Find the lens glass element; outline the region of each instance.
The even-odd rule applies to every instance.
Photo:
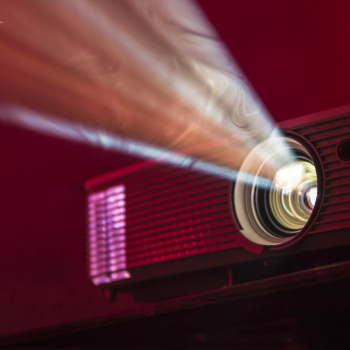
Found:
[[[313,164],[307,161],[297,161],[283,167],[277,171],[271,188],[269,197],[270,207],[273,215],[280,225],[288,229],[294,230],[298,230],[302,229],[309,218],[316,201],[317,193],[317,179],[316,170]]]

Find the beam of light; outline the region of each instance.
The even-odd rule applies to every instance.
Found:
[[[274,124],[250,88],[239,69],[198,7],[190,0],[137,0],[101,1],[83,0],[51,2],[39,0],[26,1],[16,0],[9,2],[0,0],[0,12],[3,23],[0,35],[0,96],[4,106],[25,107],[26,113],[16,113],[16,123],[45,132],[98,145],[151,159],[165,159],[170,164],[185,166],[234,179],[237,171],[248,153],[260,142],[278,134]],[[277,170],[280,166],[280,159],[270,158],[271,166]],[[282,157],[292,159],[293,155],[286,152]]]
[[[287,166],[286,166],[277,171],[274,181],[275,187],[278,189],[282,189],[282,194],[290,194],[292,190],[296,188],[296,187],[300,182],[305,171],[303,163],[297,163]]]
[[[50,116],[45,116],[39,115],[32,111],[14,106],[3,106],[0,106],[0,121],[13,124],[46,134],[85,144],[112,151],[122,152],[126,154],[164,163],[181,168],[192,170],[216,176],[233,181],[237,178],[238,171],[230,168],[221,166],[208,162],[202,161],[190,156],[170,151],[110,134],[83,126],[79,124],[60,120]],[[257,180],[261,187],[271,187],[271,180],[263,177],[257,178],[251,174],[246,174],[245,179],[246,183],[252,183]],[[121,196],[117,192],[114,196]],[[118,199],[122,201],[123,197]]]

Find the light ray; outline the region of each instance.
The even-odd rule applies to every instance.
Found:
[[[34,131],[90,145],[107,150],[121,152],[146,159],[160,162],[185,169],[193,170],[216,176],[233,181],[237,178],[238,172],[237,170],[202,161],[187,155],[180,154],[124,138],[93,129],[83,127],[79,124],[67,122],[48,116],[44,117],[33,112],[22,108],[7,106],[0,106],[0,121],[13,124],[30,129]],[[261,177],[257,179],[254,175],[246,174],[246,183],[252,183],[257,180],[260,187],[271,187],[271,180],[266,178]],[[120,196],[120,194],[115,194],[115,197]],[[121,196],[119,200],[124,200]]]
[[[0,0],[0,11],[4,23],[0,35],[0,93],[2,100],[2,118],[7,120],[10,114],[13,122],[39,131],[116,150],[150,159],[162,160],[174,165],[191,168],[234,179],[245,157],[261,141],[277,136],[279,132],[274,123],[257,98],[238,67],[199,8],[195,3],[189,0],[139,0],[99,1],[85,0],[50,2],[38,0],[26,1],[14,0],[10,2]],[[270,157],[271,168],[280,168],[281,159]],[[292,159],[293,155],[287,151],[282,157]],[[246,181],[251,181],[248,173]]]

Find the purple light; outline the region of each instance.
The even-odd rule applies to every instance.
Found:
[[[95,257],[100,260],[104,260],[108,258],[107,254],[99,252],[98,250],[93,250],[95,251],[90,251],[90,258]]]
[[[99,277],[94,277],[92,280],[93,284],[96,285],[102,284],[104,283],[108,283],[112,280],[107,276],[97,276]]]
[[[101,253],[106,253],[106,248],[104,246],[100,246],[100,247],[97,248],[99,249],[90,249],[90,255],[101,255]]]
[[[97,243],[94,243],[89,245],[90,247],[90,251],[93,250],[97,250],[98,248],[98,244]]]
[[[91,231],[92,230],[93,230],[97,228],[96,222],[90,222],[89,225],[90,233]]]
[[[123,185],[118,185],[120,186],[112,187],[105,192],[107,195],[111,195],[123,192],[125,191],[125,186]]]
[[[112,261],[114,259],[119,259],[120,256],[122,256],[126,254],[125,249],[126,248],[120,248],[112,250],[112,248],[111,246],[108,254],[110,261]]]
[[[91,194],[88,199],[90,203],[93,202],[94,202],[104,199],[105,195],[103,192],[99,192],[97,193]]]
[[[98,240],[96,236],[90,236],[89,238],[89,242],[92,243],[96,243]]]
[[[123,234],[127,233],[126,232],[125,228],[119,228],[121,229],[117,229],[112,231],[115,235]]]
[[[116,223],[115,223],[111,225],[108,225],[108,229],[118,228],[125,227],[126,224],[125,221],[121,221]]]
[[[117,215],[121,213],[124,213],[125,211],[125,207],[120,207],[122,208],[116,208],[118,209],[111,210],[111,214],[113,215]]]
[[[126,264],[124,263],[120,263],[118,264],[114,264],[109,266],[108,271],[111,272],[119,271],[126,268]]]
[[[120,194],[115,195],[107,198],[107,202],[110,202],[108,203],[119,201],[125,198],[125,194],[124,193],[120,193]]]
[[[90,236],[91,235],[97,235],[98,233],[98,232],[94,227],[93,229],[89,229]]]
[[[123,221],[125,220],[125,215],[123,214],[119,215],[115,215],[110,218],[109,218],[108,222],[112,222]]]
[[[90,268],[93,269],[98,269],[99,268],[99,264],[97,263],[90,263]]]
[[[115,245],[113,245],[113,243],[122,242],[126,241],[125,240],[125,236],[123,235],[119,235],[121,236],[115,236],[109,239],[108,242],[109,244],[110,242],[110,249],[113,249],[114,250]]]
[[[112,258],[114,258],[120,255],[121,255],[121,248],[122,250],[125,246],[125,242],[122,242],[123,246],[118,247],[120,246],[118,245],[114,245],[114,247],[117,247],[116,250],[110,252],[109,255]],[[123,254],[125,254],[124,251]]]
[[[93,279],[92,277],[92,281],[94,285],[98,285],[102,284],[109,283],[112,281],[117,281],[119,280],[131,278],[131,277],[130,273],[126,270],[124,270],[122,271],[114,272],[109,276],[106,274],[94,277]]]
[[[90,195],[89,200],[89,208],[88,212],[89,216],[90,262],[90,276],[94,276],[93,283],[97,285],[126,278],[130,278],[130,273],[126,271],[126,245],[125,241],[126,225],[125,192],[125,185],[118,185],[103,191]],[[114,272],[110,277],[106,272]]]
[[[89,219],[89,223],[96,223],[97,220],[95,216],[91,216],[94,214],[88,214],[90,215],[88,221]]]
[[[119,241],[115,240],[112,239],[108,240],[109,246],[110,254],[116,250],[124,249],[126,246],[125,241],[125,237],[124,239]]]
[[[131,276],[129,272],[125,270],[123,271],[116,272],[111,274],[111,278],[115,281],[125,279],[131,278]]]
[[[125,261],[125,259],[123,259],[123,256],[120,256],[116,258],[109,259],[110,264],[116,265],[114,264],[124,263]]]
[[[126,262],[123,260],[126,260],[121,258],[125,255],[125,251],[116,251],[118,252],[112,252],[116,254],[111,255],[110,253],[109,261],[113,261]]]
[[[119,238],[118,240],[120,240],[120,238],[118,237],[122,237],[122,239],[125,239],[125,231],[124,229],[121,230],[124,230],[124,232],[116,232],[120,230],[110,230],[108,231],[108,235],[109,239],[118,238]]]
[[[127,268],[126,267],[126,262],[124,261],[119,261],[117,262],[112,264],[109,266],[115,267],[115,270],[119,270]]]
[[[106,206],[107,210],[111,210],[118,207],[125,207],[125,201],[123,200],[118,201],[113,203],[108,203]]]

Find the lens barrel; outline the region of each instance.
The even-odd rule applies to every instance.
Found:
[[[244,161],[238,175],[234,188],[232,199],[232,206],[237,222],[242,234],[255,243],[266,245],[279,245],[287,242],[302,231],[306,227],[315,206],[317,195],[317,174],[315,165],[311,156],[304,146],[296,140],[288,137],[277,137],[266,140],[253,149]]]

